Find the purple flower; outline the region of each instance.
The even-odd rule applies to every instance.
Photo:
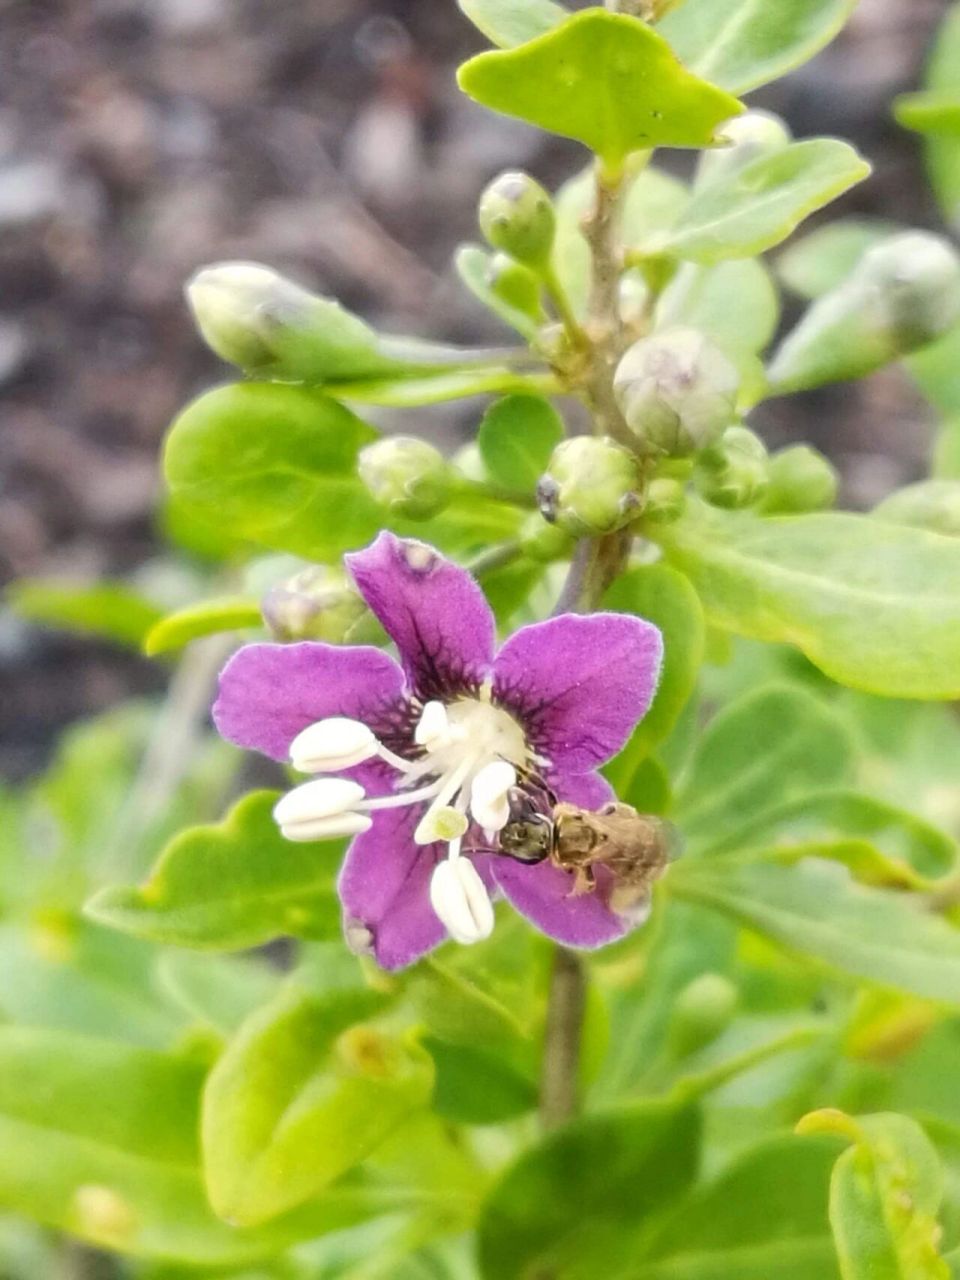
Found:
[[[571,876],[548,860],[528,865],[494,850],[519,790],[550,788],[560,799],[595,810],[611,799],[611,789],[595,769],[619,751],[653,699],[662,656],[661,632],[650,623],[621,614],[564,615],[522,628],[496,650],[494,618],[472,576],[423,543],[382,533],[369,548],[346,558],[358,589],[398,648],[401,666],[380,649],[310,643],[249,645],[237,653],[223,671],[213,717],[223,737],[320,776],[290,791],[276,806],[275,817],[288,838],[307,840],[353,834],[339,880],[348,943],[372,951],[385,969],[402,968],[449,936],[466,943],[487,936],[493,925],[492,899],[499,892],[541,930],[570,947],[598,947],[623,935],[634,922],[609,909],[610,878],[599,867],[595,891],[574,896]]]

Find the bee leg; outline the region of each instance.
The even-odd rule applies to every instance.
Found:
[[[578,897],[594,891],[596,882],[592,867],[588,866],[581,866],[576,869],[574,885],[571,891],[571,896]]]

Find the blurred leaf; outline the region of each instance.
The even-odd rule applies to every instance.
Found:
[[[799,1134],[837,1133],[855,1144],[840,1156],[832,1174],[830,1192],[830,1216],[843,1280],[949,1280],[950,1269],[939,1254],[937,1215],[943,1195],[943,1174],[937,1153],[919,1125],[903,1115],[883,1114],[854,1118],[832,1109],[807,1114],[798,1125]]]
[[[343,845],[339,842],[293,844],[282,837],[271,815],[279,793],[259,791],[245,796],[220,825],[193,827],[182,832],[166,847],[147,881],[141,887],[107,887],[96,894],[85,907],[89,917],[105,925],[159,942],[202,948],[232,950],[258,945],[282,935],[316,938],[340,937],[340,908],[332,883]]]
[[[147,655],[152,656],[178,649],[193,640],[207,635],[262,626],[263,622],[258,601],[249,598],[228,597],[211,599],[187,606],[163,617],[152,625],[143,640],[143,649]]]
[[[454,261],[457,272],[461,280],[474,297],[506,323],[530,340],[534,338],[538,329],[536,322],[525,312],[513,306],[490,287],[488,276],[493,256],[477,244],[464,244],[457,250]]]
[[[797,797],[807,798],[817,788],[835,787],[852,774],[854,742],[841,718],[820,700],[796,686],[767,686],[743,696],[719,712],[702,735],[689,774],[685,777],[677,803],[677,819],[686,836],[698,848],[710,849],[718,842],[724,848],[748,822],[759,825],[764,816]]]
[[[171,950],[160,955],[157,967],[157,980],[160,987],[185,1014],[221,1034],[230,1035],[258,1007],[275,996],[283,976],[281,971],[254,957],[209,955],[182,950]]]
[[[939,90],[902,95],[894,102],[894,113],[898,122],[905,127],[924,134],[942,135],[952,139],[960,138],[960,92],[947,90]]]
[[[896,224],[878,219],[848,218],[824,224],[787,248],[777,259],[777,272],[787,287],[800,296],[811,300],[819,297],[837,287],[850,275],[865,253],[883,240],[903,230]]]
[[[552,452],[565,435],[563,420],[551,404],[540,397],[513,395],[496,401],[486,412],[480,424],[478,438],[479,449],[488,473],[495,483],[517,493],[533,492],[550,459]]]
[[[163,615],[161,608],[124,584],[107,582],[84,585],[41,579],[21,579],[8,588],[8,602],[18,615],[31,621],[53,627],[90,634],[112,640],[129,647],[139,648],[147,632]]]
[[[693,692],[704,655],[704,622],[699,600],[686,578],[666,565],[657,564],[628,570],[607,591],[602,603],[604,608],[634,614],[660,627],[664,640],[664,659],[659,683],[652,705],[621,752],[604,770],[618,795],[625,796],[638,767],[656,746],[668,736]]]
[[[791,867],[763,863],[698,860],[679,861],[671,870],[669,889],[679,897],[718,909],[792,950],[818,958],[837,969],[863,979],[955,1005],[960,999],[960,932],[916,902],[910,895],[856,885],[844,868],[811,858]]]
[[[938,341],[910,355],[906,361],[906,366],[926,398],[946,419],[960,419],[960,328],[956,327]]]
[[[547,568],[544,564],[521,559],[509,564],[478,574],[482,589],[502,629],[516,613],[529,603],[531,595],[544,576]]]
[[[355,475],[358,449],[375,438],[377,434],[341,405],[321,393],[288,384],[242,383],[216,388],[197,399],[182,412],[168,434],[165,453],[165,473],[175,499],[202,518],[224,524],[235,536],[309,558],[328,560],[368,541],[379,527],[379,512]]]
[[[702,332],[741,367],[766,347],[775,333],[779,317],[779,300],[770,273],[761,261],[751,258],[722,262],[713,267],[690,263],[682,264],[660,296],[655,313],[656,328],[678,325],[690,326]],[[731,297],[736,297],[744,307],[736,326],[729,325],[729,310]]]
[[[550,0],[457,0],[460,9],[491,42],[501,47],[512,47],[526,42],[546,33],[565,19],[568,10]]]
[[[951,230],[956,230],[960,207],[960,138],[953,134],[937,133],[927,135],[924,140],[925,154],[929,176],[945,218]],[[960,7],[954,4],[948,9],[934,48],[925,77],[925,88],[929,93],[955,95],[960,78]]]
[[[535,392],[541,390],[544,382],[553,390],[554,382],[543,373],[527,375],[509,368],[483,367],[474,370],[452,371],[414,377],[370,379],[339,383],[331,387],[342,400],[387,407],[412,408],[481,395]]]
[[[309,1199],[363,1159],[412,1112],[427,1103],[432,1082],[429,1057],[423,1049],[359,1022],[382,1008],[380,997],[358,991],[318,998],[293,987],[249,1018],[213,1069],[204,1094],[202,1129],[205,1167],[212,1205],[225,1220],[245,1225],[259,1224]]]
[[[878,518],[913,528],[928,529],[955,537],[960,535],[960,480],[932,479],[898,489],[878,504],[871,513]]]
[[[484,53],[462,65],[458,78],[462,90],[481,104],[563,136],[577,139],[596,152],[610,169],[616,170],[630,152],[662,145],[698,147],[712,144],[717,126],[743,109],[736,99],[685,71],[674,59],[667,43],[641,20],[593,8],[573,15],[545,35],[513,50]]]
[[[690,504],[684,519],[659,534],[670,559],[686,572],[697,589],[709,621],[740,634],[767,641],[793,643],[828,676],[841,683],[886,696],[945,700],[960,695],[960,546],[954,538],[883,523],[860,515],[833,513],[763,518]]]
[[[704,263],[715,263],[727,258],[751,257],[785,240],[806,216],[828,203],[868,175],[871,167],[848,144],[829,137],[796,142],[761,156],[732,173],[723,172],[720,177],[695,191],[671,228],[639,245],[639,251],[653,255],[663,253]]]
[[[487,1199],[479,1225],[479,1269],[485,1280],[519,1280],[541,1275],[557,1280],[609,1274],[610,1257],[619,1260],[626,1240],[657,1211],[674,1201],[694,1179],[699,1148],[699,1119],[697,1110],[671,1102],[649,1101],[612,1108],[577,1119],[525,1151],[502,1175]]]
[[[781,76],[811,58],[840,31],[858,0],[778,0],[774,8],[765,0],[686,0],[661,23],[660,30],[691,70],[738,95]]]
[[[505,1062],[500,1054],[481,1047],[469,1047],[429,1037],[423,1042],[434,1061],[436,1073],[433,1107],[439,1115],[461,1123],[479,1125],[498,1124],[533,1110],[537,1106],[538,1090],[536,1081]]]

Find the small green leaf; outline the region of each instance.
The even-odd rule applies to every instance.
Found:
[[[857,885],[844,867],[811,858],[791,867],[759,862],[736,863],[688,858],[671,868],[670,890],[678,896],[719,910],[795,952],[815,957],[838,970],[862,979],[954,1005],[960,1001],[960,932],[913,900],[911,895]]]
[[[738,95],[775,79],[811,58],[840,32],[858,0],[778,0],[774,6],[767,0],[687,0],[665,18],[659,28],[679,56],[694,72]]]
[[[356,457],[360,448],[377,437],[374,431],[337,402],[316,391],[285,384],[243,383],[215,388],[188,406],[175,422],[167,438],[164,463],[167,480],[175,498],[204,519],[226,525],[233,534],[270,547],[319,560],[333,560],[345,550],[366,543],[379,526],[379,512],[356,477]]]
[[[826,138],[797,142],[761,156],[731,174],[724,174],[696,191],[670,230],[637,247],[649,255],[667,254],[704,263],[715,263],[727,258],[751,257],[785,240],[803,219],[867,177],[871,167],[845,142]]]
[[[799,688],[774,686],[760,689],[735,701],[718,714],[703,735],[677,803],[677,819],[690,841],[705,849],[728,846],[747,823],[758,824],[761,816],[800,796],[841,783],[853,770],[853,741],[842,720],[820,700]]]
[[[634,614],[658,625],[664,636],[664,660],[659,685],[652,705],[623,750],[606,768],[606,775],[617,793],[625,799],[638,768],[657,744],[668,736],[693,692],[704,655],[705,631],[702,610],[696,594],[685,577],[668,566],[659,564],[630,570],[619,578],[604,596],[603,606],[612,610]]]
[[[460,9],[492,43],[502,48],[509,48],[529,41],[548,32],[567,17],[569,11],[550,0],[457,0]]]
[[[910,355],[906,361],[906,367],[924,395],[943,417],[949,420],[960,420],[960,380],[957,376],[957,369],[960,365],[960,326],[956,326],[936,342]]]
[[[877,518],[910,527],[931,530],[955,537],[960,536],[960,481],[951,479],[937,479],[924,481],[899,489],[878,504],[871,513]]]
[[[724,261],[712,267],[687,262],[681,265],[660,297],[655,314],[656,328],[665,328],[676,325],[692,327],[708,337],[743,369],[755,362],[754,357],[766,347],[776,331],[780,310],[778,296],[769,272],[760,260],[747,258]],[[736,297],[743,305],[736,327],[729,324],[729,307],[731,297]]]
[[[648,1101],[611,1108],[576,1120],[525,1151],[503,1174],[488,1197],[479,1224],[479,1267],[484,1280],[527,1280],[540,1275],[556,1280],[609,1274],[609,1257],[620,1259],[632,1231],[652,1213],[670,1204],[695,1179],[699,1142],[699,1118],[696,1110],[669,1102]]]
[[[53,627],[100,636],[139,649],[147,632],[162,616],[163,610],[133,589],[121,583],[103,583],[79,585],[42,579],[22,579],[8,588],[7,600],[18,615],[31,621]]]
[[[539,397],[514,395],[495,402],[486,412],[480,425],[478,439],[479,449],[488,473],[494,482],[516,493],[533,492],[557,444],[563,439],[565,432],[561,417],[549,402]]]
[[[456,1044],[429,1037],[423,1042],[434,1061],[437,1074],[432,1106],[438,1114],[461,1123],[483,1125],[500,1123],[531,1111],[537,1106],[538,1090],[535,1080],[517,1070],[498,1053],[479,1047]]]
[[[151,627],[143,641],[143,648],[148,657],[178,649],[195,639],[214,634],[263,626],[263,622],[258,601],[243,597],[224,597],[203,601],[183,608],[162,618]]]
[[[935,192],[946,220],[951,229],[955,229],[960,209],[960,138],[951,133],[932,133],[925,138],[925,153],[928,172]],[[930,93],[955,95],[960,78],[960,7],[953,5],[947,11],[945,19],[940,29],[925,79],[925,87]]]
[[[555,389],[554,379],[544,373],[528,376],[508,368],[486,367],[473,370],[443,372],[417,377],[367,379],[362,381],[343,382],[336,385],[336,394],[346,401],[398,408],[413,408],[481,395],[532,392]]]
[[[960,93],[942,90],[903,95],[894,102],[894,114],[900,124],[917,132],[940,135],[950,138],[960,138]]]
[[[660,146],[702,147],[712,144],[717,126],[743,109],[736,99],[684,70],[675,60],[666,42],[641,20],[593,8],[574,15],[548,33],[511,51],[483,53],[460,67],[459,82],[464,92],[485,106],[582,142],[597,153],[609,169],[616,171],[630,152]]]
[[[275,996],[282,978],[280,971],[263,960],[242,956],[218,956],[183,950],[170,950],[161,955],[157,967],[157,977],[160,987],[183,1012],[203,1025],[225,1035],[232,1033],[259,1006]]]
[[[412,1113],[427,1103],[432,1083],[431,1061],[423,1049],[359,1022],[382,1008],[382,997],[357,991],[318,998],[293,986],[247,1020],[211,1073],[204,1094],[202,1128],[205,1168],[212,1205],[222,1218],[243,1225],[257,1225],[309,1199],[361,1161]]]
[[[884,523],[862,515],[832,513],[766,518],[690,505],[686,517],[660,534],[669,557],[692,578],[710,622],[737,633],[766,641],[794,644],[833,680],[892,698],[951,699],[960,696],[960,545],[955,538]]]
[[[842,1280],[949,1280],[951,1270],[939,1253],[937,1215],[943,1198],[944,1174],[936,1151],[919,1124],[903,1115],[883,1114],[853,1118],[832,1109],[807,1114],[797,1127],[798,1134],[837,1133],[855,1144],[838,1158],[831,1179],[829,1209]]]
[[[284,840],[271,816],[278,792],[254,792],[240,801],[220,825],[189,828],[176,837],[162,853],[148,880],[140,887],[107,887],[96,894],[85,907],[89,917],[110,927],[158,942],[200,948],[231,950],[255,946],[285,934],[316,939],[340,936],[340,910],[332,882],[343,842],[297,844]]]
[[[538,326],[529,314],[513,306],[492,289],[489,282],[489,272],[493,256],[476,244],[464,244],[457,250],[454,261],[457,272],[461,280],[474,297],[510,326],[531,341],[536,335]]]
[[[851,273],[868,250],[903,229],[894,224],[878,219],[861,219],[851,218],[831,222],[811,232],[785,250],[777,260],[777,273],[788,288],[801,297],[812,300],[838,287]]]

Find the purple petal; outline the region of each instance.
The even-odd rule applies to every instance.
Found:
[[[577,774],[565,774],[561,772],[553,771],[548,776],[547,780],[561,802],[566,802],[590,810],[600,809],[614,798],[614,790],[604,777],[597,773]]]
[[[347,853],[339,878],[338,891],[351,926],[362,924],[372,936],[372,951],[381,967],[392,970],[405,967],[443,941],[447,935],[444,927],[434,912],[429,899],[430,878],[437,863],[446,853],[446,845],[416,846],[412,834],[423,809],[417,806],[412,809],[386,810],[376,813],[370,830],[354,839]]]
[[[504,644],[495,661],[494,696],[521,717],[536,747],[549,757],[556,771],[563,773],[584,773],[615,755],[648,709],[657,686],[662,658],[662,638],[659,629],[651,623],[623,614],[602,613],[585,616],[566,614],[520,629]]]
[[[243,747],[259,751],[278,760],[287,760],[290,742],[306,726],[325,717],[344,716],[365,721],[376,731],[390,722],[403,698],[404,678],[399,666],[386,654],[372,647],[343,648],[312,642],[288,645],[253,644],[240,649],[229,661],[220,676],[220,694],[213,708],[213,720],[222,736]]]
[[[577,896],[572,895],[574,876],[547,862],[531,865],[500,856],[493,861],[493,875],[505,896],[517,910],[543,932],[561,943],[572,947],[593,949],[619,939],[629,931],[630,923],[608,909],[604,901],[605,878],[602,867],[597,869],[598,881],[597,889]]]
[[[423,700],[447,696],[453,691],[478,684],[488,675],[493,659],[495,631],[493,615],[476,581],[466,572],[423,543],[382,532],[368,549],[344,558],[365,601],[396,644],[411,686]]]

